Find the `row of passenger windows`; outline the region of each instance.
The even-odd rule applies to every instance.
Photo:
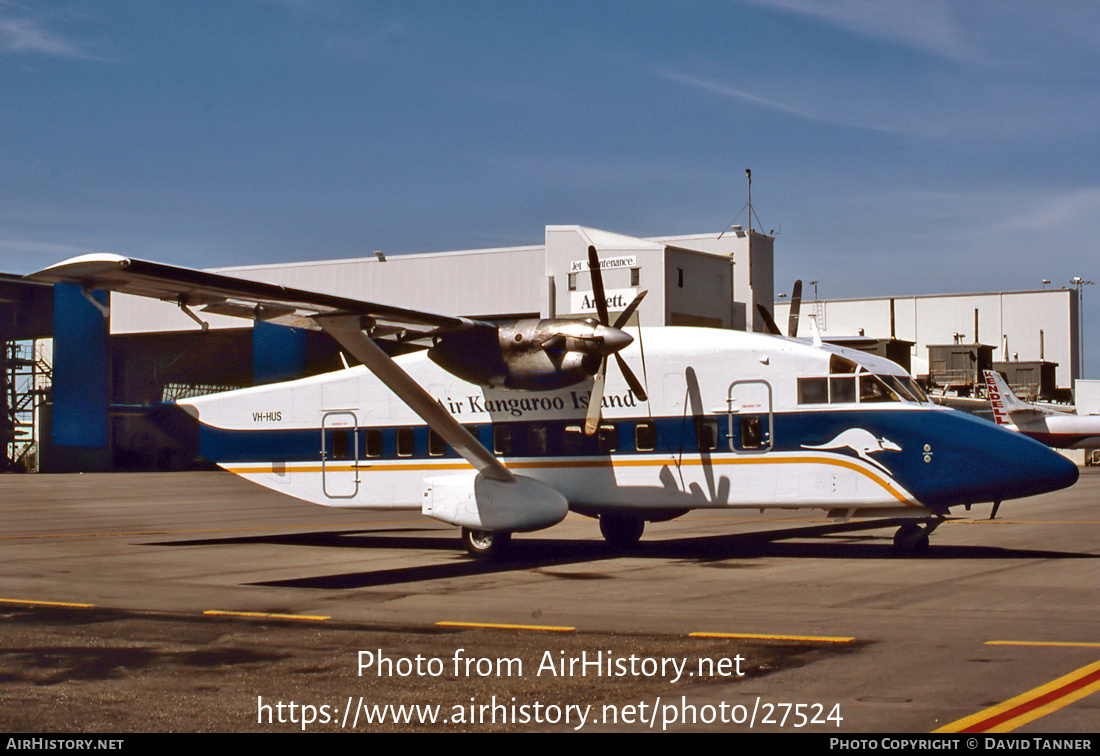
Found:
[[[535,423],[520,425],[501,424],[492,426],[492,451],[501,456],[538,456],[555,455],[574,456],[610,454],[619,450],[621,430],[630,426],[603,422],[592,436],[586,435],[581,424],[560,424]],[[382,428],[362,428],[357,430],[337,429],[330,432],[326,455],[328,459],[341,460],[353,458],[352,439],[356,433],[362,440],[360,449],[362,458],[378,458],[385,455],[385,437]],[[694,424],[696,447],[699,451],[715,451],[724,439],[716,419],[695,419]],[[766,443],[759,415],[741,417],[739,440],[742,449],[756,449]],[[641,452],[655,451],[659,442],[656,425],[653,421],[633,422],[633,450]],[[410,427],[396,428],[392,436],[393,452],[398,457],[414,457],[417,453],[417,429]],[[427,428],[427,452],[429,457],[442,457],[448,453],[449,446],[435,430]],[[479,438],[479,427],[466,427],[475,438]]]

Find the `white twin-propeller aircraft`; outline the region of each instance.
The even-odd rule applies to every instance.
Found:
[[[105,254],[80,256],[31,275],[34,280],[79,284],[87,291],[104,289],[174,302],[198,320],[192,309],[326,331],[363,365],[314,377],[176,401],[199,422],[201,454],[224,468],[276,491],[323,505],[370,509],[411,509],[462,528],[463,545],[474,556],[496,554],[513,534],[551,527],[572,511],[598,518],[604,538],[620,547],[637,542],[647,521],[664,521],[698,508],[820,508],[833,518],[870,517],[901,521],[893,542],[902,551],[922,551],[951,508],[1039,494],[1074,484],[1078,475],[1075,465],[1031,439],[930,402],[901,367],[873,355],[813,341],[715,329],[674,327],[638,328],[636,339],[624,330],[644,292],[611,323],[595,248],[589,248],[589,263],[599,318],[531,320],[497,323],[431,314]],[[605,370],[611,356],[618,369]]]

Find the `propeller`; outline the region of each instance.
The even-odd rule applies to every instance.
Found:
[[[647,293],[647,291],[640,292],[618,317],[613,325],[609,325],[609,316],[599,260],[595,246],[589,246],[588,251],[590,272],[592,277],[593,293],[599,318],[599,325],[595,331],[595,337],[602,342],[602,354],[599,367],[595,375],[592,391],[590,395],[585,427],[586,436],[595,433],[599,425],[608,354],[613,355],[621,373],[632,391],[641,401],[646,401],[648,397],[640,382],[621,356],[619,352],[633,341],[633,337],[621,330]]]
[[[791,297],[790,311],[788,325],[788,337],[793,338],[797,337],[802,291],[802,283],[801,279],[797,279],[794,284]]]
[[[797,336],[802,290],[802,282],[799,278],[794,284],[791,297],[790,312],[788,322],[788,336],[793,339]],[[757,310],[763,321],[768,333],[781,337],[783,334],[769,311],[761,304],[757,303]]]

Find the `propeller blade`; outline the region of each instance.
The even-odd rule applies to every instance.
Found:
[[[602,398],[605,380],[605,373],[607,361],[605,356],[601,362],[600,368],[594,378],[593,386],[589,400],[584,431],[586,435],[593,435],[597,430],[599,425],[601,413]]]
[[[595,247],[590,245],[588,249],[589,259],[589,264],[593,288],[593,294],[596,304],[600,322],[603,325],[609,325],[609,320],[605,292],[602,279],[602,273],[597,252]]]
[[[764,322],[768,332],[774,335],[782,336],[782,334],[771,315],[762,304],[757,303],[757,310]]]
[[[641,401],[646,401],[648,397],[640,382],[621,356],[617,353],[614,354],[619,368],[635,396]]]
[[[788,329],[788,336],[794,339],[797,335],[802,291],[802,283],[801,279],[797,279],[794,284],[791,300]]]
[[[648,292],[648,290],[642,290],[634,299],[622,313],[618,317],[613,327],[620,330],[624,324],[625,325],[637,307]]]

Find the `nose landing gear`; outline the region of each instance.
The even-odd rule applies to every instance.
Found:
[[[893,540],[893,549],[896,554],[904,556],[914,556],[926,553],[929,548],[929,536],[944,520],[943,516],[926,520],[923,527],[917,522],[908,522],[902,525],[895,534]]]

